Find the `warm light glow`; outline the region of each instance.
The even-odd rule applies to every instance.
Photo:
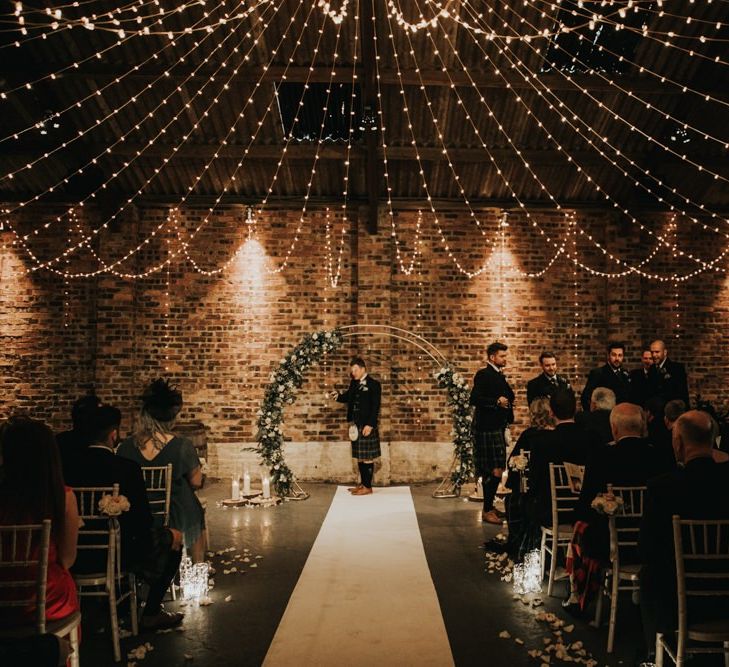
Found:
[[[209,563],[204,562],[193,564],[190,558],[185,556],[181,562],[179,571],[182,600],[197,600],[207,597],[209,589]]]
[[[241,282],[244,288],[251,291],[251,295],[255,298],[255,294],[261,293],[266,283],[267,267],[267,258],[265,248],[256,238],[251,236],[243,244],[236,254],[236,258],[232,272],[236,279]]]
[[[522,595],[541,592],[541,559],[539,550],[534,550],[529,552],[525,555],[523,563],[515,564],[513,570],[513,585],[514,593],[518,595]]]

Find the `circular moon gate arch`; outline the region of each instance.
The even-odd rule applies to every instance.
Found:
[[[453,368],[441,352],[431,343],[419,335],[401,328],[385,325],[350,325],[327,331],[319,331],[305,336],[280,362],[278,368],[271,373],[258,416],[256,437],[257,443],[256,450],[261,457],[262,463],[270,469],[271,480],[279,496],[294,499],[308,497],[297,484],[295,476],[287,464],[283,454],[283,412],[286,405],[293,404],[306,372],[312,367],[319,364],[325,356],[340,349],[347,339],[368,335],[384,336],[405,342],[416,347],[428,357],[436,369],[433,376],[439,387],[446,390],[452,415],[452,434],[455,452],[450,474],[451,493],[435,492],[441,496],[457,494],[474,469],[471,436],[471,415],[467,382]]]

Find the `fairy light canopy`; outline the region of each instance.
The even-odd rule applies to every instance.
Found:
[[[665,279],[674,282],[719,265],[729,244],[729,57],[729,1],[605,0],[512,0],[508,2],[456,0],[218,0],[107,2],[93,0],[73,3],[6,2],[0,20],[0,194],[8,220],[31,205],[60,201],[76,212],[92,204],[102,209],[102,229],[137,204],[165,203],[174,211],[190,203],[208,206],[202,228],[218,207],[234,202],[249,205],[258,217],[269,207],[284,205],[300,209],[295,244],[316,201],[328,206],[320,232],[332,257],[339,251],[350,208],[375,200],[390,222],[379,231],[394,236],[401,270],[406,271],[412,259],[401,254],[394,212],[404,206],[423,211],[422,224],[436,224],[444,248],[451,254],[440,210],[457,206],[466,211],[483,235],[484,264],[459,270],[477,276],[499,244],[498,230],[484,228],[478,210],[487,204],[526,213],[531,230],[549,245],[554,258],[564,255],[580,269],[574,238],[608,253],[570,217],[572,209],[587,205],[615,211],[650,235],[650,242],[688,263],[689,270]],[[138,249],[83,274],[69,258],[88,241],[80,231],[55,259],[33,259],[36,267],[81,276],[100,270],[135,278],[125,263]],[[191,259],[196,270],[216,272],[190,258],[197,231],[170,242],[169,216],[152,234],[164,234],[169,256],[149,271],[163,271],[172,259]],[[717,236],[711,258],[685,257],[676,247],[677,233],[696,227]],[[565,217],[563,235],[552,238],[529,209],[555,210]],[[641,213],[650,210],[671,212],[671,229],[655,232],[643,227]],[[656,278],[648,264],[635,266],[610,257],[610,276],[635,272]],[[332,287],[338,282],[338,259],[327,267]],[[32,258],[32,233],[19,236]],[[67,229],[69,213],[49,222]]]

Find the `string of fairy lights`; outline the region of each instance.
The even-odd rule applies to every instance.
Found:
[[[376,39],[376,128],[381,148],[387,212],[398,268],[405,276],[418,272],[425,218],[432,224],[443,251],[464,277],[475,278],[498,263],[500,274],[542,278],[563,255],[578,270],[609,279],[632,275],[670,284],[677,304],[679,284],[707,271],[724,272],[723,261],[729,252],[729,220],[657,176],[619,148],[617,142],[544,83],[512,47],[520,43],[543,59],[547,43],[564,50],[555,38],[566,33],[593,32],[599,28],[628,31],[681,53],[724,66],[724,60],[681,45],[690,38],[705,46],[724,41],[726,23],[667,11],[661,1],[655,10],[640,2],[605,2],[601,13],[591,13],[576,2],[580,23],[569,26],[555,19],[563,3],[534,0],[490,6],[480,12],[466,1],[458,10],[435,0],[414,0],[416,19],[410,21],[398,0],[382,1],[372,18],[375,34],[385,21],[388,39]],[[86,13],[85,2],[40,9],[15,2],[13,14],[0,16],[0,32],[11,29],[21,37],[11,44],[18,47],[26,41],[81,30],[106,32],[116,36],[115,42],[53,72],[0,92],[0,104],[39,86],[58,85],[66,72],[140,39],[156,38],[154,50],[112,80],[59,109],[0,138],[0,143],[15,141],[39,129],[39,122],[58,122],[122,89],[128,78],[162,57],[167,68],[138,92],[77,130],[76,135],[0,175],[0,184],[19,179],[98,130],[136,107],[138,119],[80,167],[27,200],[6,206],[4,222],[29,259],[27,272],[48,270],[68,281],[107,273],[134,281],[164,270],[167,279],[165,333],[168,338],[170,272],[173,261],[186,261],[202,275],[220,275],[231,266],[239,251],[214,268],[204,267],[192,256],[198,238],[230,192],[235,192],[250,153],[277,103],[276,87],[263,112],[258,112],[242,155],[199,222],[188,232],[183,208],[244,123],[251,123],[252,104],[268,91],[263,82],[285,43],[294,44],[280,78],[303,57],[315,62],[330,26],[335,35],[322,118],[295,227],[287,249],[269,272],[278,273],[287,269],[307,226],[323,220],[326,280],[333,289],[339,286],[349,222],[350,178],[358,72],[359,5],[353,11],[348,0],[336,7],[323,0],[311,4],[296,37],[289,37],[305,3],[296,5],[250,92],[235,106],[233,79],[253,61],[285,3],[265,0],[253,4],[223,1],[207,8],[205,0],[169,5],[141,0],[120,5],[102,14]],[[566,210],[524,154],[500,113],[487,100],[452,39],[452,26],[460,27],[537,129],[564,159],[564,166],[586,181],[605,202],[655,242],[649,253],[640,261],[618,256],[590,231],[580,226],[573,211]],[[508,229],[500,221],[493,232],[491,215],[477,212],[469,198],[426,81],[413,38],[428,39],[434,64],[447,78],[455,106],[491,168],[510,194],[521,219],[552,250],[545,266],[532,273],[504,260]],[[198,167],[181,199],[141,240],[117,258],[103,258],[93,241],[146,192],[219,107],[233,103],[234,119],[203,167]],[[350,105],[338,216],[328,207],[312,216],[310,201],[320,169],[321,152],[327,142],[325,122],[340,65],[340,36],[350,21],[354,21]],[[410,111],[418,95],[455,188],[489,255],[473,270],[467,268],[453,245],[435,199]],[[410,259],[405,258],[394,202],[390,150],[395,137],[385,125],[387,110],[380,66],[387,58],[395,63],[395,81],[427,215],[418,214]],[[607,186],[550,129],[544,115],[554,116],[611,167],[674,215],[665,230],[653,229],[607,191]],[[17,217],[28,207],[59,191],[70,178],[81,175],[138,134],[146,139],[89,195],[69,206],[67,211],[21,234]],[[712,181],[729,182],[729,178],[630,120],[554,64],[551,70],[575,85],[573,89],[609,119]],[[516,161],[565,222],[551,233],[520,196],[504,159],[497,158],[479,124],[484,120],[497,129]],[[81,224],[78,216],[151,150],[160,160],[142,183],[101,225]],[[729,143],[716,133],[689,123],[621,83],[620,78],[589,67],[573,54],[573,62],[639,108],[678,125],[694,139],[726,149]],[[292,128],[286,133],[269,184],[258,201],[250,201],[255,221],[274,214],[266,210],[278,190],[295,134]],[[722,240],[713,258],[703,259],[679,244],[679,222],[718,235]],[[638,11],[684,23],[699,35],[627,25],[625,12]],[[67,242],[50,258],[41,258],[33,245],[42,232],[67,219]],[[727,106],[727,102],[641,65],[641,71],[706,103]],[[158,235],[166,251],[155,264],[136,271],[125,267],[132,258],[149,248]],[[613,271],[591,266],[578,248],[578,237],[619,268]],[[174,68],[195,56],[195,63],[160,101],[158,89]],[[476,95],[476,108],[460,91],[447,65],[454,60]],[[695,268],[660,273],[650,266],[662,250],[677,264],[687,262]],[[399,45],[412,60],[420,85],[405,88]],[[540,110],[508,82],[507,70],[542,101]],[[181,118],[199,103],[203,105],[189,131],[177,131]],[[314,66],[310,66],[291,127],[298,125]],[[533,24],[526,13],[527,8],[551,21],[552,30]],[[82,254],[97,266],[87,271],[74,268],[71,259]],[[676,307],[675,336],[679,334],[681,320]],[[501,69],[490,53],[495,50],[502,60]],[[307,56],[295,55],[307,41]],[[144,97],[156,98],[145,112]],[[194,89],[185,102],[184,88]],[[191,44],[181,41],[200,33]]]
[[[0,144],[12,140],[19,140],[23,135],[43,128],[44,124],[59,124],[64,116],[70,112],[83,108],[91,101],[106,94],[112,93],[113,89],[137,72],[144,71],[145,66],[149,65],[174,48],[178,46],[179,36],[175,37],[133,67],[113,78],[113,80],[99,87],[87,95],[76,100],[66,107],[42,117],[24,128],[15,130],[10,134],[0,138]],[[174,60],[170,68],[157,76],[141,90],[103,117],[91,129],[99,126],[115,115],[119,115],[126,107],[140,99],[147,93],[156,89],[157,85],[170,78],[170,70],[184,62],[204,45],[205,41],[215,34],[210,32],[201,41],[197,40],[181,55]],[[101,60],[104,53],[114,47],[108,47],[57,72],[0,93],[0,99],[5,99],[20,88],[32,90],[35,85],[44,80],[61,82],[66,72],[77,68],[88,61]],[[262,5],[271,4],[270,0],[265,0],[246,11],[244,18]],[[74,138],[60,147],[64,148],[81,138],[84,134],[77,134]],[[53,153],[43,154],[43,160]],[[121,41],[116,45],[122,45]]]
[[[632,266],[624,262],[620,262],[617,258],[605,252],[611,260],[622,264],[627,267],[626,271],[617,273],[612,273],[597,271],[596,274],[611,277],[617,277],[628,274],[633,272],[637,272],[647,277],[660,278],[652,274],[647,274],[639,270],[640,267]],[[713,268],[713,264],[722,259],[724,255],[722,254],[712,262],[707,263],[695,258],[688,253],[685,255],[690,259],[701,265],[703,269],[709,268]],[[638,225],[642,230],[654,236],[653,232],[641,224],[627,209],[623,209],[622,213],[630,217],[631,221]],[[580,128],[575,128],[571,121],[562,114],[560,113],[561,120],[574,128],[578,133]],[[709,227],[694,218],[689,218],[691,221],[701,225],[705,229],[709,229]],[[669,245],[660,234],[657,237],[660,243],[669,247]],[[557,142],[556,146],[560,152],[566,153],[565,149]],[[526,106],[526,104],[520,96],[516,96],[517,101]],[[535,180],[538,180],[533,171],[529,170],[530,173]],[[604,152],[599,151],[601,155],[607,159],[609,159]],[[568,160],[571,162],[576,162],[572,157],[568,155]],[[533,115],[531,109],[527,108],[528,115]],[[573,118],[577,119],[580,117],[576,114],[572,114]],[[582,267],[586,270],[590,271],[590,267],[584,266]],[[687,277],[692,277],[697,274],[693,272]],[[651,189],[644,186],[644,189],[646,189],[653,194]],[[487,109],[490,116],[493,115],[490,109]],[[547,134],[549,139],[554,140],[551,135]],[[526,162],[522,157],[522,162],[528,167]],[[714,227],[713,231],[719,233],[718,229]],[[521,157],[519,151],[515,149],[515,152]],[[476,88],[475,82],[472,81],[472,86]],[[550,105],[551,110],[555,109],[554,105]],[[595,186],[597,191],[600,192],[599,186]],[[613,205],[617,208],[617,203],[613,201]],[[588,235],[589,240],[593,242],[592,237]],[[628,177],[627,172],[623,171],[624,175]],[[544,188],[543,184],[539,182],[540,187]],[[542,124],[538,122],[538,126],[541,128]],[[617,166],[617,163],[611,160],[611,162]],[[564,106],[560,100],[559,105]],[[502,127],[499,123],[499,128],[501,131]],[[591,146],[593,145],[591,141],[588,140]],[[605,198],[610,199],[610,198],[607,194]],[[484,102],[482,95],[481,97],[482,103]],[[579,167],[578,172],[583,170]],[[499,52],[504,53],[501,48]],[[528,77],[524,79],[528,82]],[[541,91],[537,91],[541,96]],[[703,209],[703,204],[699,206]],[[681,212],[686,215],[685,211]],[[670,210],[674,210],[673,206]],[[679,250],[679,254],[683,253]]]
[[[58,216],[41,226],[36,226],[32,232],[17,238],[36,264],[29,270],[48,269],[58,271],[53,268],[56,263],[63,260],[88,243],[88,239],[84,237],[77,244],[71,244],[59,255],[43,262],[37,259],[27,245],[28,239],[47,228],[54,222],[62,221],[62,216]],[[121,259],[111,264],[103,263],[101,269],[95,272],[83,272],[72,274],[72,277],[80,277],[85,278],[104,272],[114,272],[115,267],[121,264],[150,242],[164,225],[164,220],[152,233],[148,238],[142,241],[137,247],[132,249]],[[147,184],[160,172],[162,168],[157,168],[152,176],[148,178],[134,196],[127,198],[124,204],[102,224],[91,232],[91,236],[95,237],[117,218],[122,211],[132,204],[135,198],[142,193]],[[103,184],[82,201],[78,202],[77,207],[83,207],[87,200],[93,199],[98,192],[106,188],[109,182],[118,176],[117,171]],[[197,121],[183,139],[181,143],[173,147],[172,155],[179,150],[184,142],[201,124]],[[184,109],[181,109],[167,124],[160,129],[155,137],[157,139],[166,132],[167,128],[182,114]],[[22,202],[13,209],[9,209],[9,214],[24,207],[32,201],[40,200],[40,195],[36,195],[33,200]],[[94,163],[92,159],[83,167],[75,171],[73,175],[80,175],[86,167]],[[125,163],[124,168],[128,168],[141,153],[139,150],[134,157]],[[161,108],[174,94],[170,93],[154,110]],[[205,89],[205,84],[195,92],[194,98],[201,95]],[[209,60],[209,55],[188,78],[192,78],[195,72]],[[204,118],[209,114],[210,104],[202,116]],[[154,111],[147,112],[147,118],[154,117]],[[253,51],[256,46],[255,41],[246,55]],[[169,161],[171,155],[164,158],[163,165]],[[146,145],[150,146],[154,143],[154,139],[150,139]],[[139,277],[129,274],[120,274],[124,277]],[[246,32],[243,39],[249,38],[251,34]],[[122,142],[126,136],[122,136],[116,143]],[[219,98],[215,97],[213,104],[217,104]],[[52,192],[55,186],[51,186],[47,192]],[[216,72],[225,68],[221,64]],[[230,78],[237,74],[237,67]],[[182,87],[177,86],[178,92]],[[214,76],[209,80],[214,81]],[[222,85],[228,85],[229,81]],[[231,32],[229,36],[235,34]]]

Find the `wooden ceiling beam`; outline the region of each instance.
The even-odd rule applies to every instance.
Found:
[[[254,145],[249,148],[241,145],[185,144],[173,154],[173,145],[149,145],[123,141],[102,156],[106,159],[138,157],[169,158],[171,163],[187,159],[211,160],[217,158],[236,160],[242,159],[278,161],[284,150],[284,145]],[[449,147],[446,154],[441,147],[418,147],[417,153],[424,162],[440,162],[449,159],[454,163],[490,163],[489,152],[500,165],[513,160],[517,157],[512,148],[491,147],[488,153],[482,148]],[[347,154],[346,146],[342,144],[326,144],[317,149],[315,144],[295,144],[287,146],[285,154],[288,160],[313,160],[317,152],[319,160],[344,160]],[[32,160],[56,147],[55,144],[40,142],[22,142],[17,145],[9,144],[3,151],[5,156],[16,158],[19,162]],[[531,165],[563,167],[567,163],[564,154],[552,150],[520,148],[522,157]],[[595,150],[576,149],[566,151],[573,161],[583,166],[601,166],[608,163]],[[726,170],[727,160],[722,155],[690,154],[687,156],[706,168]],[[387,161],[415,161],[417,151],[411,146],[387,146]],[[650,152],[625,150],[622,154],[640,165],[655,160],[655,154]],[[104,153],[106,144],[78,144],[83,154],[95,155]],[[367,157],[367,146],[354,145],[349,156],[351,161],[364,161]],[[661,164],[674,166],[685,165],[681,158],[666,156],[661,159]],[[381,162],[384,157],[384,149],[380,146],[375,148],[377,160]]]
[[[380,69],[380,85],[421,86],[421,77],[425,85],[439,87],[455,85],[459,87],[470,87],[472,79],[482,89],[502,89],[507,86],[516,90],[530,90],[536,87],[547,87],[553,91],[562,91],[583,89],[593,92],[615,92],[617,88],[599,75],[581,74],[567,75],[555,73],[535,74],[533,82],[527,82],[521,75],[508,71],[496,74],[491,71],[470,70],[468,74],[462,71],[421,70],[421,72]],[[57,79],[94,79],[105,82],[118,78],[128,82],[152,83],[162,78],[177,86],[186,81],[193,83],[210,80],[213,72],[201,71],[194,75],[192,68],[184,69],[177,67],[170,70],[146,67],[129,73],[129,67],[86,65],[57,75]],[[298,66],[271,66],[265,71],[260,67],[251,67],[232,77],[228,72],[217,77],[231,83],[252,84],[259,82],[329,82],[332,68],[323,66],[313,68]],[[621,87],[634,93],[662,95],[683,95],[680,88],[662,83],[656,77],[628,75],[603,75]],[[13,85],[38,78],[46,73],[39,70],[15,70],[0,73]],[[334,67],[334,80],[347,83],[352,81],[352,66]],[[729,99],[728,89],[724,86],[713,89],[702,89],[700,93],[723,99]],[[359,65],[354,76],[362,84],[364,69]]]
[[[470,197],[468,206],[462,201],[435,197],[431,202],[440,214],[448,212],[478,211],[495,208],[518,212],[523,209],[512,199]],[[203,195],[195,194],[185,196],[185,207],[207,207],[215,205],[221,208],[228,206],[244,206],[260,203],[261,195],[248,195],[227,193],[221,196],[216,194]],[[563,209],[583,211],[608,212],[615,213],[614,207],[602,201],[579,200],[566,198],[560,202]],[[134,201],[136,207],[179,205],[181,195],[159,194],[137,196]],[[289,210],[293,208],[301,209],[301,195],[291,196],[273,196],[269,198],[266,206],[267,210]],[[411,210],[421,210],[428,207],[429,203],[422,198],[392,197],[394,211]],[[309,211],[342,203],[342,196],[311,196],[307,206]],[[44,197],[43,201],[29,206],[27,210],[52,204],[65,205],[75,205],[79,199],[59,194],[52,196]],[[666,213],[670,211],[667,206],[655,203],[639,203],[631,206],[632,213]],[[555,211],[554,203],[546,200],[522,199],[523,208],[532,211]],[[2,193],[0,202],[8,204],[14,202],[31,200],[36,194],[31,192]],[[349,197],[348,203],[353,211],[366,203],[360,196]],[[712,210],[720,216],[729,216],[729,207],[718,205]],[[89,204],[90,210],[95,205]]]

